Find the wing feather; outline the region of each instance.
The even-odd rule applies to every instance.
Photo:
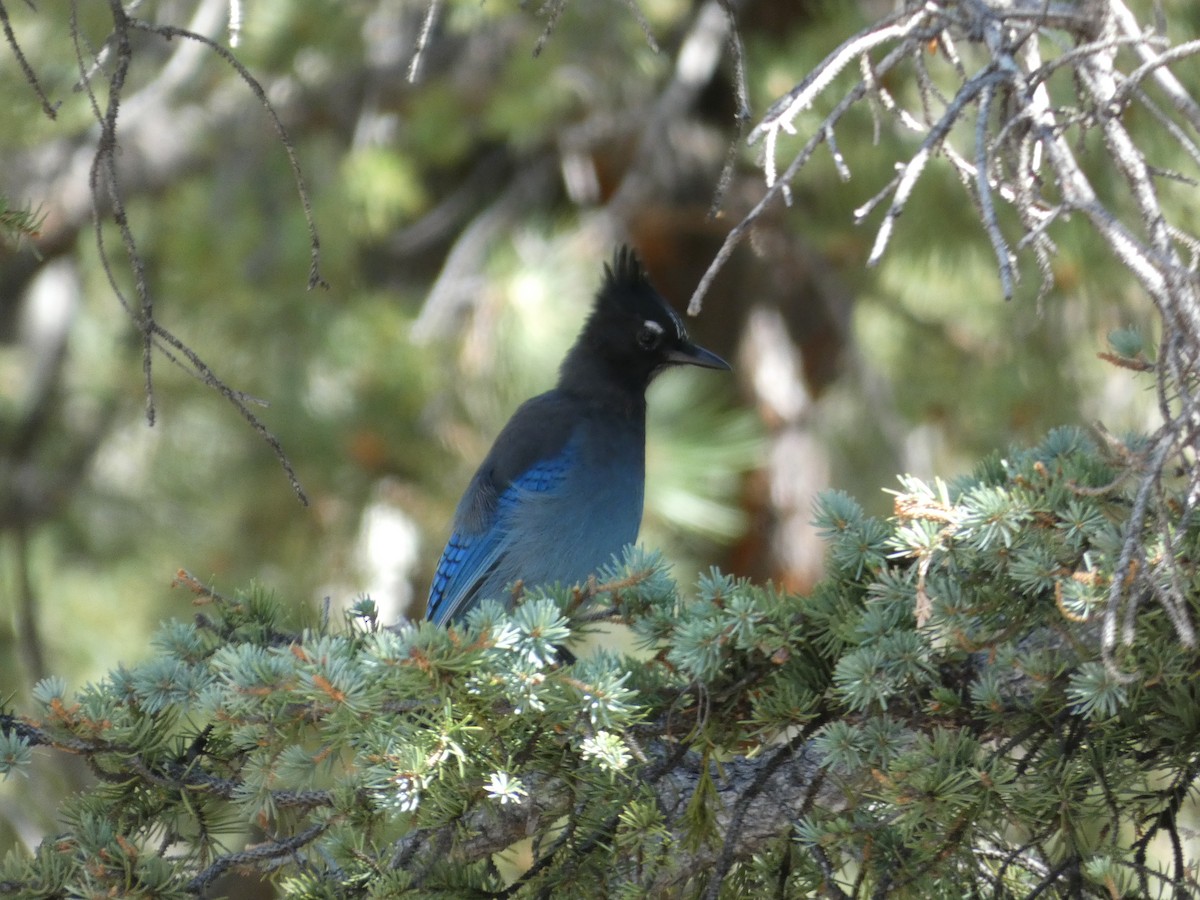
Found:
[[[438,624],[452,621],[468,610],[480,597],[479,590],[502,565],[513,536],[511,526],[515,512],[530,495],[550,496],[560,489],[577,455],[574,445],[570,443],[553,457],[536,462],[507,484],[497,497],[493,491],[488,495],[489,485],[477,476],[467,494],[473,499],[459,515],[459,523],[447,542],[433,580],[427,605],[426,618]]]

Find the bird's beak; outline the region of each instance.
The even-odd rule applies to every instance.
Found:
[[[693,365],[712,369],[731,370],[730,365],[716,354],[688,342],[684,342],[671,349],[667,354],[668,361],[675,364]]]

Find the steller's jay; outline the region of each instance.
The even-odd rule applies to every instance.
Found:
[[[579,584],[637,537],[643,508],[646,403],[644,390],[657,374],[671,365],[688,364],[717,369],[730,369],[722,358],[691,343],[679,317],[649,282],[636,256],[628,247],[616,251],[582,332],[563,360],[556,388],[522,403],[505,426],[469,484],[455,512],[452,533],[443,552],[430,589],[426,617],[437,624],[458,620],[485,597],[506,601],[505,588],[519,579],[528,584]]]

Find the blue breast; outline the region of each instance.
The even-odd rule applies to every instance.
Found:
[[[527,586],[552,583],[571,584],[581,582],[636,538],[642,514],[644,485],[644,436],[638,428],[586,419],[578,424],[567,441],[552,457],[536,460],[492,497],[484,469],[477,475],[459,507],[455,528],[436,571],[427,608],[427,618],[437,623],[458,619],[485,596],[508,602],[506,587],[519,579]]]

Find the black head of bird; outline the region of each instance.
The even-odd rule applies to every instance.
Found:
[[[729,369],[729,365],[717,355],[694,344],[689,338],[681,318],[651,284],[636,255],[627,246],[616,250],[612,264],[605,266],[605,275],[591,314],[562,365],[560,389],[589,393],[596,388],[616,386],[633,394],[641,394],[658,373],[671,365],[692,365],[717,369]]]

